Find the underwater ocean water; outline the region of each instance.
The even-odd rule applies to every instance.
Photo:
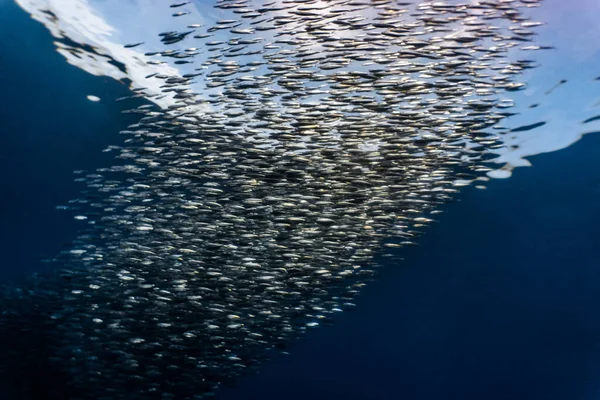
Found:
[[[390,0],[0,0],[0,252],[0,399],[218,399],[471,400],[490,399],[589,400],[600,397],[600,247],[600,2],[589,0],[394,1]]]

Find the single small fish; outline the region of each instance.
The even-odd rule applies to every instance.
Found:
[[[134,48],[143,44],[145,43],[143,42],[140,42],[136,43],[124,45],[124,48]]]
[[[548,122],[543,121],[541,122],[539,122],[531,124],[518,127],[510,130],[509,132],[522,132],[531,130],[542,126],[546,124]]]
[[[172,8],[176,8],[184,6],[191,3],[190,1],[186,1],[188,2],[175,3],[170,5],[169,7]]]

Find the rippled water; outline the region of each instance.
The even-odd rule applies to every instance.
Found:
[[[3,279],[20,281],[34,272],[59,270],[61,278],[39,277],[6,291],[2,324],[4,374],[17,385],[16,398],[187,398],[215,395],[221,398],[427,399],[432,398],[593,398],[598,392],[597,246],[598,192],[598,63],[596,18],[600,11],[594,1],[561,2],[549,0],[446,3],[325,1],[257,3],[188,3],[174,8],[160,1],[24,1],[0,3],[3,101],[3,210],[2,217]],[[291,354],[263,363],[264,350],[273,347]],[[528,22],[504,20],[514,7],[520,8]],[[449,60],[469,68],[456,73],[440,67]],[[455,19],[443,23],[428,18],[446,18],[450,5]],[[255,24],[234,26],[242,14]],[[330,321],[298,342],[295,337]],[[471,34],[484,31],[474,48]]]

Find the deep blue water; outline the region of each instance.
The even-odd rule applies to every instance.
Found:
[[[510,180],[491,182],[486,192],[467,188],[420,240],[420,246],[402,250],[404,262],[381,269],[378,281],[369,285],[357,301],[357,310],[339,316],[335,326],[316,330],[290,349],[291,354],[266,364],[259,375],[242,379],[235,388],[224,390],[217,398],[224,400],[280,399],[409,400],[503,400],[507,399],[576,400],[597,399],[600,395],[600,180],[600,136],[587,136],[569,149],[530,158],[534,167],[517,169]],[[91,93],[107,100],[128,94],[126,87],[108,78],[95,77],[67,64],[55,50],[45,29],[12,5],[2,4],[0,18],[0,163],[0,222],[1,280],[18,279],[48,267],[39,260],[55,255],[75,234],[79,225],[54,207],[78,196],[79,186],[72,182],[72,171],[110,165],[110,155],[100,151],[109,144],[119,144],[118,132],[136,119],[120,113],[121,105],[106,101],[91,103],[84,98]]]
[[[73,220],[71,213],[58,211],[55,207],[77,197],[82,186],[74,182],[73,170],[92,170],[112,165],[113,154],[101,152],[109,145],[121,141],[118,132],[137,120],[134,116],[120,113],[125,107],[111,102],[92,103],[85,98],[89,94],[111,99],[129,94],[127,87],[107,77],[94,77],[76,67],[69,65],[61,55],[57,53],[46,28],[32,19],[11,1],[0,6],[0,85],[2,89],[0,101],[0,168],[3,173],[0,182],[1,203],[0,212],[0,244],[3,255],[2,279],[16,279],[49,268],[39,260],[53,257],[72,239],[83,224]]]
[[[597,399],[600,394],[600,268],[600,160],[597,155],[600,137],[590,135],[569,149],[531,158],[535,167],[519,169],[510,180],[493,182],[487,191],[466,190],[420,241],[420,246],[404,251],[405,261],[382,270],[378,281],[368,286],[357,302],[357,311],[343,315],[334,327],[313,332],[309,338],[291,349],[291,354],[267,365],[260,375],[246,379],[237,388],[223,393],[222,400],[255,399],[401,399],[422,400],[445,399],[542,399],[546,400]]]

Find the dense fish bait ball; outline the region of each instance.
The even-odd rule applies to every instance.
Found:
[[[329,324],[335,313],[354,307],[353,298],[375,274],[375,256],[383,250],[407,246],[432,220],[438,206],[450,200],[459,188],[491,170],[485,164],[503,144],[496,135],[512,104],[505,93],[525,88],[516,78],[535,63],[510,55],[532,41],[537,23],[528,18],[524,10],[538,5],[538,1],[427,2],[369,1],[274,1],[257,7],[253,1],[218,1],[215,6],[223,17],[212,26],[189,25],[186,2],[171,4],[183,30],[159,33],[164,49],[149,49],[150,64],[160,64],[168,57],[181,68],[182,75],[151,74],[146,79],[161,81],[160,96],[138,87],[132,97],[171,98],[167,109],[147,104],[128,111],[140,115],[140,121],[123,131],[124,143],[107,148],[118,155],[116,165],[91,172],[75,171],[83,194],[68,205],[84,228],[71,247],[56,258],[62,265],[52,277],[34,277],[20,288],[7,288],[2,299],[0,366],[20,399],[45,398],[40,393],[63,399],[200,399],[212,395],[222,385],[254,370],[268,357],[311,328]],[[125,46],[143,48],[141,42]]]

